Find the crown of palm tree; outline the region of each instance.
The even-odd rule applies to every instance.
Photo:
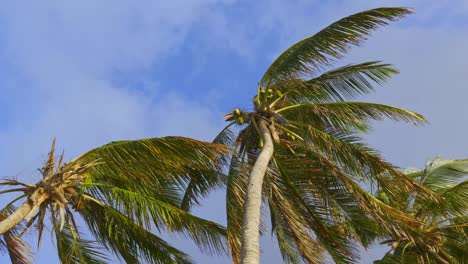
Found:
[[[47,224],[45,220],[50,218],[50,227],[56,242],[59,258],[62,263],[104,263],[106,259],[105,249],[110,251],[128,263],[192,263],[188,255],[172,246],[150,230],[180,231],[192,238],[202,249],[210,253],[225,253],[225,229],[217,224],[194,216],[179,208],[184,202],[183,191],[189,181],[204,183],[201,184],[192,183],[191,197],[195,198],[203,195],[205,189],[216,183],[217,175],[225,163],[223,154],[227,151],[225,146],[179,137],[165,137],[113,142],[85,153],[67,164],[63,163],[63,153],[57,160],[55,156],[55,139],[47,160],[41,170],[42,178],[37,184],[26,184],[13,179],[5,179],[0,185],[10,187],[0,193],[15,192],[23,192],[18,198],[9,203],[1,213],[3,217],[0,221],[0,234],[4,235],[0,247],[8,250],[11,257],[17,259],[17,263],[28,263],[28,252],[19,238],[32,226],[36,226],[39,248],[43,230]],[[95,239],[89,240],[83,238],[78,223],[83,223]],[[23,198],[27,199],[17,208],[12,208],[13,204]]]
[[[269,209],[273,233],[277,239],[285,262],[297,263],[303,260],[309,263],[323,263],[323,251],[327,252],[336,263],[351,263],[356,261],[355,248],[356,241],[366,246],[376,237],[380,229],[410,237],[414,226],[420,224],[418,220],[390,207],[365,191],[359,183],[363,181],[369,181],[384,188],[396,201],[401,194],[410,191],[417,191],[421,197],[428,198],[435,195],[409,179],[380,157],[377,152],[363,143],[359,135],[368,130],[371,121],[387,118],[419,125],[427,122],[422,116],[414,112],[386,105],[352,101],[344,101],[373,91],[375,84],[381,84],[398,71],[390,65],[376,61],[349,65],[324,72],[325,68],[331,66],[354,46],[358,46],[374,29],[411,13],[407,8],[379,8],[355,14],[337,21],[314,35],[296,43],[279,56],[267,70],[259,83],[251,112],[238,109],[224,116],[230,123],[214,141],[228,145],[233,149],[227,186],[227,202],[228,242],[234,262],[239,263],[241,256],[241,231],[246,220],[238,211],[245,211],[247,185],[255,163],[264,149],[264,141],[273,138],[275,150],[267,167],[262,187],[262,196]],[[235,133],[234,125],[238,125],[239,133]],[[383,174],[391,175],[391,180]]]
[[[395,234],[387,235],[384,243],[390,244],[392,248],[379,263],[466,263],[468,259],[467,249],[468,245],[468,183],[466,179],[468,174],[468,159],[458,160],[442,160],[437,158],[428,162],[423,170],[409,169],[404,172],[407,176],[439,194],[442,199],[437,201],[419,199],[418,195],[414,192],[408,193],[404,196],[406,203],[397,202],[389,198],[384,190],[377,191],[377,197],[390,205],[416,217],[422,224],[418,226],[417,234],[412,240]]]

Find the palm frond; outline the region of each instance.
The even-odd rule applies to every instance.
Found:
[[[324,183],[331,177],[324,177],[317,180],[320,169],[312,164],[304,158],[291,162],[291,158],[277,155],[278,159],[275,158],[275,166],[278,170],[279,175],[267,183],[271,189],[279,190],[282,192],[283,206],[289,205],[295,208],[304,220],[304,225],[309,231],[313,233],[316,239],[337,263],[353,263],[358,259],[355,253],[354,242],[350,239],[352,235],[349,228],[345,228],[343,224],[348,216],[343,212],[340,213],[335,210],[341,210],[338,206],[337,200],[341,200],[345,197],[339,197],[341,192],[339,184],[330,182]],[[347,206],[353,206],[353,203],[348,201]],[[285,157],[288,161],[282,162]]]
[[[274,221],[283,223],[282,229],[294,243],[294,244],[302,259],[308,263],[323,263],[323,248],[318,242],[314,240],[305,223],[304,215],[297,211],[295,206],[288,203],[287,199],[282,195],[281,191],[273,186],[271,189],[271,193],[269,199],[269,203],[274,211],[273,215],[277,217]],[[284,249],[284,245],[279,246]],[[285,241],[278,241],[281,243]],[[274,228],[278,228],[276,225]]]
[[[207,173],[204,178],[201,175],[194,177],[197,173],[197,170],[190,173],[192,177],[186,187],[181,203],[181,208],[187,211],[190,211],[191,207],[196,206],[200,204],[199,198],[206,196],[208,192],[219,187],[224,184],[226,180],[226,176],[221,173],[217,171],[213,173]],[[224,128],[215,138],[212,143],[218,144],[222,144],[231,148],[235,139],[231,127],[236,122],[232,122]]]
[[[221,131],[218,135],[214,138],[213,143],[226,145],[227,146],[232,146],[235,140],[235,135],[231,128],[231,126],[235,124],[235,120],[234,122],[232,122],[224,128]]]
[[[228,150],[226,146],[218,144],[214,144],[181,137],[166,137],[164,138],[151,138],[138,140],[113,142],[88,152],[67,164],[67,167],[72,167],[78,165],[84,166],[95,163],[96,164],[87,168],[87,174],[93,178],[95,182],[115,182],[114,186],[122,186],[121,183],[137,184],[141,187],[160,187],[161,179],[165,180],[183,179],[190,180],[189,172],[196,171],[200,173],[197,176],[219,172],[225,163],[224,156]]]
[[[381,26],[386,25],[391,21],[395,21],[411,13],[411,10],[404,8],[379,8],[361,12],[344,18],[330,25],[314,35],[298,42],[289,48],[275,60],[265,73],[260,82],[263,87],[277,80],[295,78],[311,74],[323,69],[324,66],[328,66],[348,52],[352,46],[359,46],[371,32]]]
[[[450,188],[445,190],[441,195],[441,201],[433,201],[424,203],[418,206],[421,215],[431,217],[433,221],[441,218],[449,218],[455,216],[464,216],[468,211],[468,181],[464,181]]]
[[[10,260],[12,264],[30,264],[33,256],[30,248],[28,244],[19,236],[19,231],[23,225],[20,225],[3,234],[0,238],[0,251],[5,251],[9,254]],[[0,221],[3,221],[6,217],[6,216],[11,214],[16,209],[11,205],[9,205],[0,210]]]
[[[426,164],[425,170],[404,170],[408,177],[433,190],[439,194],[441,199],[435,200],[423,200],[414,192],[406,196],[409,202],[401,204],[390,200],[390,205],[410,212],[421,222],[412,240],[405,239],[398,233],[393,233],[389,241],[393,242],[393,252],[389,252],[379,263],[390,263],[395,260],[400,260],[404,263],[465,263],[468,257],[466,250],[468,243],[468,227],[466,213],[468,209],[468,181],[461,181],[466,175],[466,160],[443,160],[436,158]]]
[[[379,200],[367,192],[358,184],[354,181],[352,176],[346,173],[341,167],[336,165],[335,163],[316,151],[312,148],[309,148],[309,154],[318,158],[324,169],[326,168],[329,172],[329,174],[339,180],[353,196],[359,204],[362,212],[370,215],[381,225],[390,232],[394,232],[405,235],[405,239],[412,239],[414,236],[414,232],[417,232],[416,227],[420,225],[421,221],[396,209],[389,206]]]
[[[167,137],[163,138],[152,138],[139,140],[114,142],[88,152],[68,164],[67,167],[97,163],[87,168],[86,173],[92,181],[113,186],[124,186],[128,189],[134,191],[143,190],[146,195],[180,206],[187,210],[193,205],[198,204],[200,198],[205,196],[209,190],[222,184],[223,178],[222,169],[226,162],[225,157],[228,151],[227,146],[180,137]],[[185,194],[182,198],[180,194],[185,190]]]
[[[462,180],[467,177],[468,173],[468,159],[454,160],[443,160],[436,158],[427,164],[420,179],[421,183],[431,189],[437,192],[443,192],[457,184]]]
[[[315,78],[308,80],[293,79],[279,80],[269,88],[279,90],[283,93],[287,94],[289,101],[329,102],[332,101],[338,102],[347,99],[353,99],[359,95],[367,94],[374,91],[374,84],[381,85],[394,74],[399,72],[390,65],[375,61],[357,64],[352,64],[328,71]]]
[[[233,153],[228,174],[228,180],[226,190],[226,204],[228,245],[234,263],[240,263],[241,244],[242,217],[247,185],[248,176],[250,167],[248,163],[243,163],[237,155]]]
[[[295,244],[294,236],[286,226],[287,226],[281,215],[278,211],[276,207],[274,207],[270,202],[269,205],[271,222],[271,226],[272,232],[276,237],[281,254],[284,262],[287,263],[300,263],[301,259],[301,254],[299,250]]]
[[[184,210],[172,205],[144,194],[122,188],[110,186],[94,185],[100,187],[99,190],[107,189],[109,191],[100,195],[93,191],[94,196],[100,196],[104,197],[104,203],[123,213],[130,219],[139,225],[149,230],[153,224],[159,230],[178,231],[183,232],[194,240],[201,249],[213,254],[222,254],[226,253],[225,244],[225,239],[226,233],[225,228],[213,222],[192,215]]]
[[[382,120],[385,118],[395,121],[402,121],[417,125],[421,125],[428,122],[422,115],[415,112],[391,106],[380,104],[361,102],[335,102],[333,103],[300,103],[282,108],[277,110],[278,114],[280,112],[286,113],[290,120],[299,120],[307,124],[309,119],[313,125],[316,119],[322,119],[324,121],[331,121],[331,123],[354,123],[352,122],[366,123],[370,120]]]
[[[405,194],[414,191],[418,192],[421,197],[425,199],[433,198],[438,196],[426,188],[409,179],[381,157],[378,152],[359,141],[357,137],[344,133],[331,132],[329,133],[311,126],[305,127],[307,134],[301,134],[306,140],[306,142],[297,141],[293,145],[299,149],[304,148],[311,150],[319,156],[326,158],[331,164],[335,163],[340,169],[355,179],[360,181],[364,180],[377,183],[388,192],[393,199],[406,201]],[[384,174],[393,176],[391,182],[387,177],[383,177]]]
[[[77,228],[69,222],[67,221],[66,225],[61,231],[60,229],[59,222],[55,220],[55,217],[51,217],[53,224],[58,255],[62,264],[80,264],[82,263],[99,264],[107,263],[105,256],[100,248],[95,241],[88,240],[84,239]]]
[[[111,207],[88,200],[90,201],[83,203],[83,208],[79,211],[92,234],[94,235],[98,242],[114,252],[118,256],[128,263],[139,263],[144,261],[148,263],[175,263],[193,263],[186,254],[171,246],[162,239],[146,230],[118,211]]]

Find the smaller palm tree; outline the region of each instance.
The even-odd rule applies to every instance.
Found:
[[[26,184],[13,179],[4,179],[0,185],[10,187],[0,193],[21,192],[20,196],[9,203],[1,212],[3,217],[0,221],[0,235],[4,237],[0,247],[8,250],[11,257],[16,259],[16,263],[27,263],[28,257],[24,243],[19,238],[33,226],[36,228],[39,248],[41,242],[42,232],[47,224],[45,220],[50,220],[49,226],[56,241],[58,255],[61,263],[104,263],[107,257],[102,248],[113,253],[128,263],[191,263],[190,256],[175,248],[151,231],[153,229],[160,231],[180,231],[191,237],[201,248],[211,253],[225,252],[224,243],[225,229],[220,225],[194,216],[180,208],[181,204],[190,202],[203,194],[204,187],[219,178],[218,174],[224,165],[224,154],[226,150],[225,146],[179,137],[165,137],[113,142],[85,153],[68,163],[63,163],[63,154],[56,158],[54,141],[46,161],[40,171],[43,178],[35,184]],[[86,240],[78,223],[84,223],[95,240]],[[182,196],[188,181],[199,182],[204,184],[191,183],[193,188],[189,198]],[[21,199],[25,200],[16,209],[12,206]]]
[[[388,197],[387,193],[381,190],[377,192],[377,196],[384,202],[417,218],[420,222],[419,228],[414,230],[415,238],[409,239],[395,235],[387,237],[384,242],[393,247],[382,260],[375,262],[381,264],[390,263],[468,263],[468,183],[466,179],[468,174],[468,159],[458,160],[444,160],[437,158],[426,164],[425,169],[409,169],[405,171],[406,175],[416,181],[437,193],[442,197],[441,201],[421,200],[414,192],[406,195],[406,204],[398,203]]]

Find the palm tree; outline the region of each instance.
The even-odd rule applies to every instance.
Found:
[[[0,235],[3,235],[4,242],[0,243],[0,247],[10,250],[10,256],[23,256],[24,261],[28,255],[21,250],[23,245],[16,240],[34,225],[37,231],[39,248],[46,219],[50,219],[50,228],[55,239],[59,258],[62,263],[103,263],[106,259],[103,249],[110,251],[128,263],[191,263],[189,256],[174,247],[155,234],[151,230],[180,231],[192,238],[203,250],[212,253],[223,253],[224,249],[225,228],[217,224],[194,216],[179,208],[183,201],[183,191],[189,181],[197,179],[202,185],[193,184],[191,198],[204,196],[204,188],[209,187],[223,166],[226,147],[222,145],[202,142],[182,137],[165,137],[113,142],[85,153],[68,163],[63,163],[63,154],[57,159],[55,155],[55,139],[46,162],[41,169],[42,179],[35,184],[26,184],[11,178],[3,181],[0,185],[10,187],[0,193],[21,192],[20,196],[9,203],[2,212],[3,217],[0,222]],[[96,241],[84,239],[79,223],[84,223]],[[21,199],[25,200],[16,208],[11,207]],[[20,224],[24,224],[24,228],[20,228]]]
[[[377,227],[394,219],[400,220],[386,225],[388,232],[400,232],[410,237],[409,227],[416,224],[416,220],[386,205],[363,190],[358,183],[365,180],[376,182],[395,197],[406,190],[416,190],[423,197],[431,197],[431,193],[407,178],[380,157],[374,150],[362,143],[359,134],[367,131],[372,120],[390,119],[420,125],[426,121],[422,116],[414,112],[385,105],[345,100],[373,91],[375,84],[381,84],[398,71],[390,65],[375,61],[349,65],[323,72],[325,68],[344,56],[352,46],[359,46],[374,29],[411,13],[407,8],[379,8],[358,13],[337,21],[319,32],[294,44],[276,59],[260,80],[251,110],[236,109],[225,117],[230,123],[214,141],[232,146],[232,154],[227,189],[228,244],[235,263],[259,263],[260,255],[259,238],[261,227],[261,209],[262,199],[268,205],[272,226],[272,232],[276,235],[284,260],[293,263],[303,260],[309,263],[323,263],[323,250],[337,263],[353,262],[356,256],[353,249],[356,240],[366,246],[377,234]],[[391,175],[397,184],[390,184],[388,179],[380,175],[384,173]]]
[[[385,191],[381,190],[377,192],[379,198],[390,205],[416,217],[421,223],[416,231],[419,236],[412,240],[407,239],[396,234],[387,236],[384,242],[392,246],[391,250],[387,253],[383,259],[374,263],[390,263],[468,263],[468,215],[468,183],[467,179],[468,171],[468,159],[458,160],[443,160],[436,158],[426,164],[425,168],[421,170],[415,169],[409,169],[404,172],[407,176],[439,194],[442,198],[441,202],[421,200],[415,193],[409,193],[405,196],[407,203],[400,203],[388,198]]]

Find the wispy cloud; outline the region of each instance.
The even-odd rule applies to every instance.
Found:
[[[31,166],[33,161],[38,162],[38,155],[45,152],[52,137],[56,136],[63,147],[73,154],[110,140],[167,134],[188,134],[188,123],[193,131],[203,131],[194,134],[208,139],[215,133],[210,114],[214,110],[182,97],[173,91],[169,96],[163,87],[155,99],[134,91],[132,87],[116,84],[113,80],[118,73],[138,73],[149,71],[153,65],[163,64],[166,58],[178,51],[191,28],[205,16],[209,16],[211,9],[219,1],[174,1],[168,2],[140,1],[138,5],[131,1],[83,1],[75,2],[49,1],[38,3],[16,1],[0,6],[0,30],[3,42],[0,48],[2,67],[10,69],[11,74],[0,80],[1,85],[10,97],[9,105],[17,111],[2,114],[8,115],[9,121],[7,126],[0,130],[2,148],[0,150],[2,169],[8,171]],[[135,74],[136,78],[146,78],[140,74]],[[32,103],[19,106],[23,101]]]

